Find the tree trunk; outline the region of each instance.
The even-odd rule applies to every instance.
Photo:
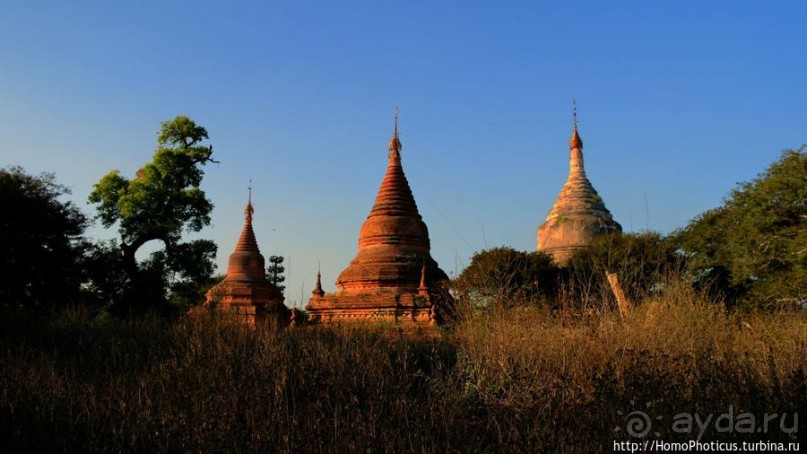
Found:
[[[137,251],[147,242],[153,240],[162,240],[161,238],[151,237],[136,238],[131,244],[122,243],[121,247],[122,251],[123,265],[123,269],[128,278],[128,288],[126,289],[123,304],[119,309],[126,313],[142,313],[148,310],[158,307],[158,301],[155,301],[153,297],[146,287],[147,283],[144,280],[136,258]]]
[[[619,311],[622,319],[624,322],[630,312],[632,306],[625,294],[616,274],[614,273],[606,272],[606,277],[617,300]]]

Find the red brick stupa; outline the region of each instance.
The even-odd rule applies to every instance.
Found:
[[[537,250],[546,252],[554,257],[558,264],[565,265],[574,252],[591,245],[595,238],[599,236],[622,231],[621,226],[613,218],[603,201],[586,176],[582,152],[583,144],[577,129],[577,116],[575,109],[573,133],[570,142],[571,155],[569,176],[546,220],[537,230]]]
[[[377,321],[392,322],[410,325],[433,325],[447,321],[454,304],[447,292],[439,292],[437,283],[448,278],[431,256],[428,230],[419,213],[401,163],[401,144],[398,134],[396,110],[394,135],[389,143],[389,158],[387,170],[370,213],[362,226],[358,242],[358,254],[336,280],[337,293],[327,294],[322,290],[319,274],[316,287],[306,308],[312,322],[325,323],[348,321],[372,322]]]
[[[265,260],[259,250],[252,225],[253,208],[250,195],[245,211],[245,224],[234,252],[230,255],[226,278],[207,292],[205,305],[217,311],[233,314],[247,324],[257,325],[274,321],[283,326],[288,325],[290,313],[284,302],[284,298],[281,291],[267,280],[265,272]]]

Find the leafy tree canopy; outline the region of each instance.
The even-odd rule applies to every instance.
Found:
[[[43,173],[38,176],[28,175],[20,166],[0,169],[0,230],[0,304],[41,309],[51,309],[76,301],[81,283],[80,258],[84,243],[82,235],[88,223],[86,217],[70,202],[64,202],[59,199],[70,192],[67,188],[56,183],[52,173]]]
[[[804,304],[807,299],[807,154],[803,145],[799,150],[785,150],[780,158],[752,181],[739,184],[730,194],[721,207],[704,213],[674,235],[681,249],[686,253],[693,279],[700,284],[714,286],[746,307],[769,307],[794,304]]]
[[[285,281],[285,276],[282,274],[285,272],[285,268],[282,264],[284,261],[284,257],[275,255],[271,255],[268,260],[269,260],[270,264],[267,268],[267,279],[283,293],[286,287],[281,283]]]
[[[639,300],[647,293],[662,288],[665,280],[671,277],[678,277],[682,264],[683,258],[677,251],[675,245],[658,233],[649,231],[638,233],[616,233],[596,238],[590,246],[573,254],[565,271],[566,287],[582,294],[575,295],[577,300],[589,295],[600,301],[604,294],[611,294],[606,280],[606,272],[615,273],[629,298]]]
[[[458,291],[461,297],[476,305],[483,306],[504,307],[533,302],[543,296],[549,296],[553,294],[558,274],[551,257],[544,253],[518,251],[509,247],[498,247],[478,252],[472,257],[471,264],[452,282],[452,286]]]
[[[209,240],[196,240],[191,242],[179,244],[173,249],[170,255],[163,251],[153,252],[148,262],[154,269],[159,270],[158,275],[163,276],[163,285],[168,291],[169,302],[178,307],[187,309],[200,303],[206,291],[217,282],[213,277],[217,247],[215,243]]]
[[[129,278],[132,289],[128,306],[154,304],[143,291],[145,275],[138,266],[135,257],[137,250],[147,242],[157,240],[165,245],[164,255],[153,257],[150,263],[151,270],[154,266],[167,272],[174,271],[196,275],[200,270],[191,268],[201,266],[202,271],[212,271],[212,266],[200,263],[210,263],[215,255],[215,245],[209,242],[189,246],[180,244],[182,232],[196,232],[209,224],[212,204],[200,187],[204,173],[202,167],[209,162],[217,162],[212,159],[213,147],[202,143],[208,136],[207,130],[183,115],[169,121],[163,122],[158,137],[158,146],[152,161],[139,170],[132,179],[128,179],[115,170],[102,177],[89,197],[90,202],[97,205],[98,217],[106,228],[118,225],[124,269]]]
[[[199,144],[209,136],[205,129],[184,116],[178,116],[173,121],[163,122],[158,138],[158,147],[152,161],[139,170],[133,179],[127,179],[115,170],[104,176],[96,185],[89,199],[91,203],[97,204],[98,216],[107,229],[119,221],[119,231],[123,242],[132,245],[141,244],[151,240],[161,240],[166,243],[177,242],[183,229],[198,231],[210,223],[209,213],[212,209],[212,204],[199,187],[204,173],[201,167],[212,160],[213,146]]]

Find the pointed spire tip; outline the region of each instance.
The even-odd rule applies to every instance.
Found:
[[[393,135],[388,145],[388,147],[391,152],[394,151],[400,152],[402,146],[399,138],[398,127],[398,120],[400,112],[399,106],[394,109],[394,130]]]
[[[578,148],[582,149],[583,145],[582,139],[580,137],[578,131],[578,123],[576,103],[576,99],[573,99],[573,132],[572,136],[570,140],[570,149]]]
[[[251,222],[254,211],[251,198],[252,194],[252,179],[250,179],[248,189],[248,200],[247,204],[245,208],[245,217],[247,221]]]
[[[312,294],[319,297],[324,296],[325,293],[322,288],[321,281],[321,276],[320,265],[318,262],[318,267],[317,278],[315,288],[312,292]]]

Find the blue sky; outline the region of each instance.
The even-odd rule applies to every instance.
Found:
[[[615,217],[628,232],[650,229],[668,233],[721,201],[736,183],[753,178],[786,149],[806,143],[807,4],[798,1],[540,2],[413,1],[407,2],[182,2],[29,2],[4,0],[0,6],[0,166],[20,165],[33,173],[51,171],[74,192],[72,198],[90,215],[95,210],[85,202],[94,182],[114,168],[129,176],[152,157],[160,122],[183,113],[208,129],[219,165],[208,166],[203,186],[215,205],[212,225],[198,235],[219,243],[218,263],[223,267],[241,229],[248,181],[253,178],[256,234],[263,253],[287,256],[289,304],[305,304],[320,261],[326,291],[334,290],[334,279],[355,255],[359,229],[369,211],[384,172],[394,107],[400,105],[404,168],[432,237],[432,254],[450,275],[461,271],[475,251],[501,244],[532,251],[537,232],[567,176],[572,98],[577,100],[588,175]],[[107,239],[116,233],[96,227],[89,234]]]

